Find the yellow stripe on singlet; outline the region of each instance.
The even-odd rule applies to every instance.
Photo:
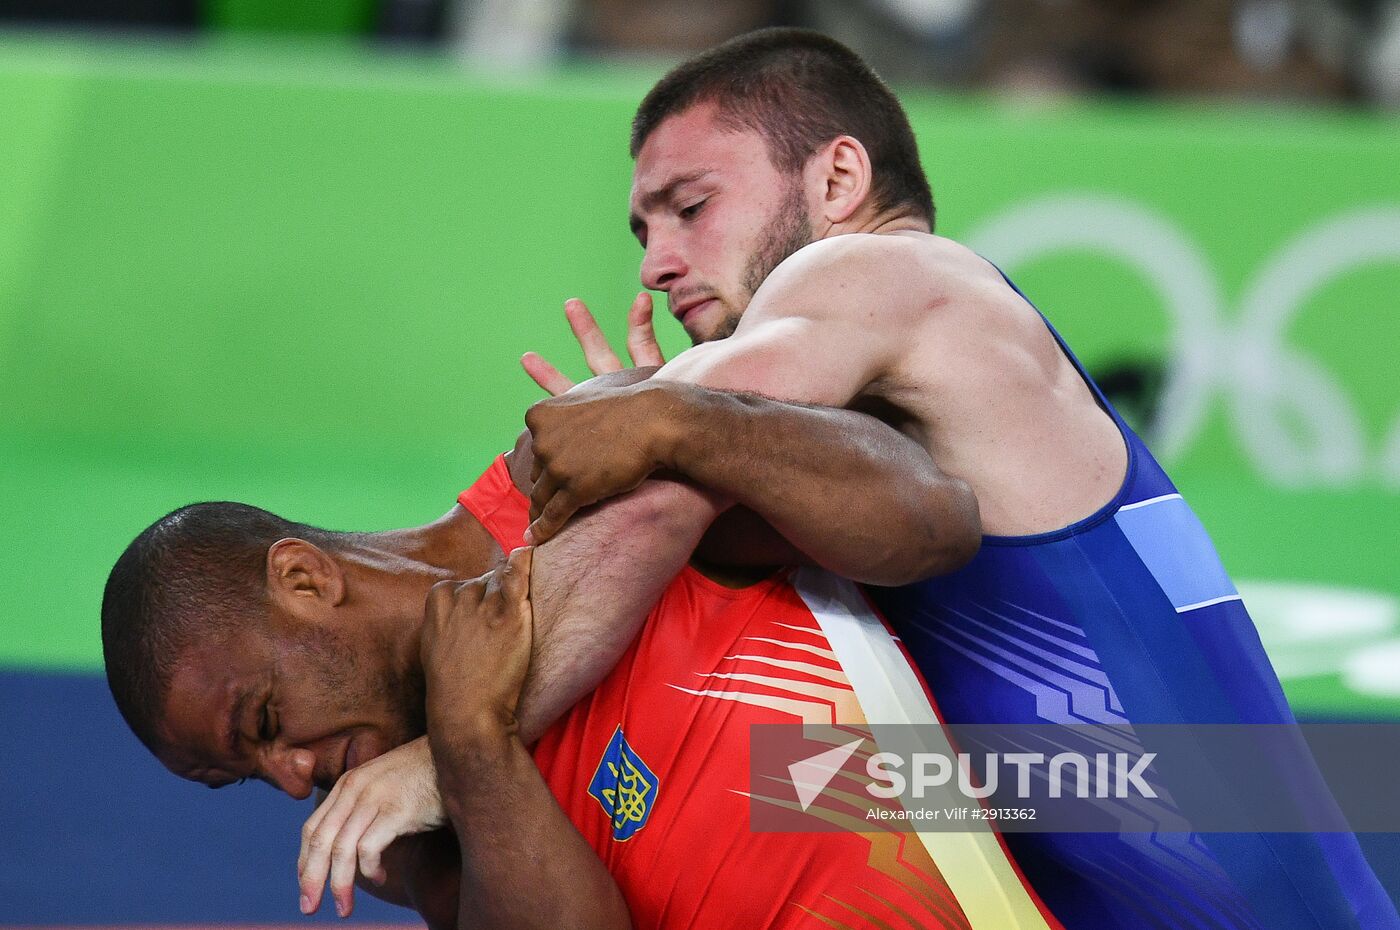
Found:
[[[914,671],[882,622],[870,609],[854,583],[820,570],[805,568],[795,573],[794,586],[817,620],[852,685],[869,724],[917,724],[921,751],[940,753],[951,759],[957,757]],[[921,832],[917,834],[975,930],[1047,930],[1050,926],[1023,885],[992,829],[985,821],[968,821],[963,832]],[[959,794],[956,802],[968,804]]]

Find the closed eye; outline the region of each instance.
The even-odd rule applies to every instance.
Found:
[[[693,219],[701,210],[706,203],[708,198],[707,198],[682,208],[678,211],[678,215],[685,220]]]

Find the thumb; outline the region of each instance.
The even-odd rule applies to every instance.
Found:
[[[534,546],[523,546],[511,551],[502,574],[502,592],[510,602],[529,601],[530,584]]]

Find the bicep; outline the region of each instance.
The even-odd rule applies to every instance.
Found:
[[[683,381],[714,389],[751,392],[786,401],[843,407],[885,371],[892,354],[882,333],[865,332],[845,319],[816,319],[804,316],[788,316],[764,319],[740,328],[728,339],[698,346],[677,357],[658,372],[656,378]]]
[[[909,274],[903,272],[913,260],[910,244],[885,237],[839,236],[816,242],[788,257],[759,287],[732,337],[688,350],[660,370],[658,377],[682,380],[717,389],[755,392],[781,400],[837,407],[846,405],[871,383],[892,373],[911,344],[911,335],[926,324],[932,297],[925,288],[911,287]]]

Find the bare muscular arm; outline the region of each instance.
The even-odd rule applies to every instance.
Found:
[[[521,697],[519,717],[520,735],[527,745],[602,680],[631,642],[661,593],[686,564],[708,527],[724,512],[729,502],[713,492],[677,481],[652,479],[607,506],[582,511],[563,534],[536,549],[530,583],[534,618],[534,652]],[[511,474],[520,490],[527,491],[534,460],[529,433],[522,434],[510,458]]]
[[[631,926],[626,904],[605,866],[562,811],[520,737],[516,712],[532,649],[532,615],[529,596],[532,550],[513,551],[506,565],[479,579],[464,583],[444,582],[435,586],[428,600],[421,641],[428,734],[443,804],[458,839],[461,874],[458,926],[504,930],[569,927],[579,930],[614,930]]]
[[[521,700],[520,734],[528,745],[583,696],[593,690],[628,647],[665,588],[686,563],[707,528],[726,505],[714,494],[680,482],[651,480],[614,505],[583,512],[565,533],[538,548],[531,583],[536,621],[536,649]]]
[[[534,648],[509,725],[459,712],[466,700],[433,694],[431,682],[452,682],[479,704],[500,669],[470,649],[472,659],[443,668],[444,647],[428,641],[423,648],[440,654],[435,675],[430,668],[429,731],[441,801],[454,830],[403,837],[384,852],[384,866],[394,885],[362,888],[416,908],[432,930],[478,927],[627,927],[626,904],[599,859],[559,808],[525,747],[600,682],[628,646],[663,589],[685,563],[703,532],[725,505],[713,494],[672,482],[650,481],[609,511],[583,514],[560,539],[535,551],[530,580]],[[452,629],[481,627],[481,603],[468,596],[491,582],[478,580],[470,591],[434,590],[438,618],[475,611],[476,616],[456,616]],[[613,564],[580,562],[578,554],[606,550],[614,556]],[[516,469],[530,466],[527,443],[512,458]],[[466,667],[479,670],[474,677],[461,674]],[[524,600],[517,590],[511,602]]]
[[[800,558],[861,582],[894,586],[959,568],[976,552],[981,532],[975,498],[965,483],[939,471],[923,447],[869,415],[852,411],[780,402],[757,394],[708,389],[678,380],[660,377],[622,390],[585,388],[532,409],[529,419],[539,457],[547,462],[532,495],[540,516],[530,528],[534,539],[549,539],[578,508],[626,490],[655,471],[676,473],[719,493],[763,517],[792,547],[774,551],[765,533],[769,564],[791,563],[795,548]],[[711,537],[705,554],[717,562],[751,563],[763,555],[730,534],[727,541]]]

